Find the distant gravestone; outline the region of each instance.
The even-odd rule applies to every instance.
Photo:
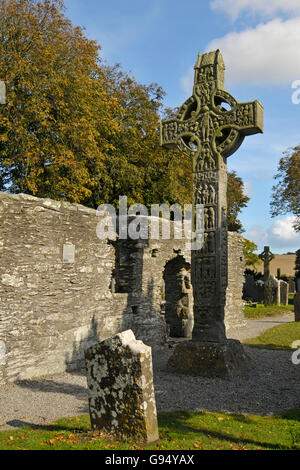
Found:
[[[296,288],[295,281],[291,279],[289,281],[289,293],[295,293]]]
[[[249,300],[253,301],[254,300],[255,290],[255,280],[253,275],[251,274],[247,274],[245,277],[245,281],[243,287],[243,299],[245,300]]]
[[[254,299],[254,301],[259,303],[263,303],[264,299],[264,282],[262,281],[257,281],[255,284],[255,292],[253,301]]]
[[[295,320],[296,322],[300,322],[300,292],[299,292],[295,295],[294,300],[294,304]]]
[[[153,382],[152,359],[151,348],[140,341],[136,340],[132,331],[128,330],[112,337],[86,350],[85,356],[87,375],[90,417],[93,428],[104,430],[115,435],[136,438],[147,443],[153,442],[159,439],[157,420],[156,406]]]
[[[288,305],[288,298],[289,290],[289,286],[287,282],[281,280],[280,283],[280,304],[283,305]]]

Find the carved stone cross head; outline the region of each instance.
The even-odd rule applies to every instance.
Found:
[[[269,246],[265,246],[267,247],[264,247],[264,251],[259,255],[259,257],[264,263],[264,265],[265,269],[269,269],[270,262],[274,259],[275,255],[270,251],[270,247]]]
[[[161,145],[171,148],[178,148],[183,152],[193,158],[193,172],[216,170],[226,166],[226,158],[233,154],[243,142],[245,136],[263,132],[263,107],[259,101],[240,103],[225,90],[224,81],[224,73],[225,67],[221,52],[217,50],[206,54],[199,54],[195,67],[195,74],[193,94],[180,108],[176,117],[161,123]]]

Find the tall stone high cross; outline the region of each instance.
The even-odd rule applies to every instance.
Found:
[[[263,108],[259,101],[240,103],[225,90],[224,81],[225,67],[221,52],[217,50],[206,54],[199,54],[195,67],[195,76],[193,94],[179,110],[175,118],[161,122],[161,145],[170,148],[178,148],[193,160],[193,208],[198,204],[204,205],[204,245],[202,249],[192,251],[192,281],[194,292],[194,326],[192,342],[219,343],[227,342],[224,321],[224,312],[226,299],[227,271],[227,158],[235,152],[243,142],[245,136],[263,132]]]

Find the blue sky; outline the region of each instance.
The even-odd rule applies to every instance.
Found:
[[[245,182],[245,189],[251,198],[249,205],[242,213],[241,220],[246,230],[244,236],[255,242],[261,251],[264,245],[269,245],[274,253],[292,252],[300,248],[300,236],[292,230],[293,215],[289,214],[271,219],[269,206],[274,178],[282,151],[300,144],[300,0],[110,0],[65,0],[66,14],[74,24],[85,27],[85,34],[91,39],[96,39],[102,46],[101,57],[110,64],[120,63],[125,71],[130,71],[139,82],[147,84],[155,82],[162,86],[166,93],[165,104],[172,107],[179,106],[191,95],[193,83],[193,67],[196,61],[198,52],[204,52],[221,48],[226,66],[225,87],[238,101],[260,100],[265,110],[265,134],[247,137],[238,151],[228,159],[228,170],[236,170]]]

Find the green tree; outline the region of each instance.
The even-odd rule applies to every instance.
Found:
[[[245,260],[246,267],[248,268],[252,267],[256,273],[256,270],[257,272],[256,265],[262,264],[262,262],[258,255],[254,252],[257,251],[258,247],[255,243],[245,238],[244,237],[243,246],[243,252]]]
[[[102,66],[106,90],[111,99],[116,99],[121,107],[121,112],[115,114],[114,119],[120,129],[119,133],[111,136],[111,149],[107,152],[103,167],[94,168],[90,165],[90,171],[95,175],[98,182],[92,193],[92,197],[85,200],[85,204],[95,207],[102,203],[107,202],[118,205],[119,195],[126,195],[128,199],[128,204],[141,203],[148,207],[153,203],[182,204],[192,202],[192,165],[188,158],[179,152],[165,149],[160,146],[160,123],[161,115],[164,111],[162,101],[164,94],[163,90],[157,84],[143,85],[137,82],[134,77],[123,71],[119,64],[112,66]]]
[[[228,221],[228,230],[240,233],[244,232],[241,222],[238,217],[244,207],[246,207],[250,199],[244,192],[244,184],[242,178],[237,176],[236,171],[228,172],[227,204],[228,208],[228,213],[227,217]]]
[[[39,197],[47,197],[82,203],[94,208],[103,203],[117,204],[120,195],[127,195],[129,204],[140,202],[149,207],[152,203],[192,203],[192,163],[187,156],[176,150],[163,149],[160,145],[160,124],[163,114],[169,116],[174,112],[163,107],[164,91],[156,84],[142,85],[118,66],[103,65],[99,56],[100,47],[97,43],[86,38],[82,29],[74,26],[64,15],[63,1],[58,0],[5,0],[0,5],[0,78],[7,83],[7,106],[0,106],[0,190],[29,193]],[[228,197],[228,221],[230,230],[243,231],[238,215],[249,199],[243,192],[243,182],[233,171],[229,174]]]
[[[274,178],[278,183],[273,188],[271,204],[271,214],[273,218],[281,214],[293,213],[296,217],[296,221],[294,227],[295,231],[300,231],[300,146],[287,150],[284,155],[280,160],[277,173]]]

